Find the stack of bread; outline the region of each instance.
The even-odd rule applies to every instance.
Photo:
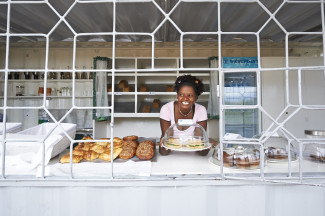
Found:
[[[113,160],[118,157],[122,159],[130,159],[136,155],[141,160],[148,160],[152,158],[154,154],[155,145],[153,141],[146,140],[139,143],[138,141],[138,137],[134,135],[130,135],[132,136],[127,136],[122,139],[114,136],[113,143]],[[109,138],[101,138],[99,142],[92,142],[93,139],[89,136],[84,136],[79,144],[73,149],[72,154],[72,163],[78,163],[84,160],[89,161],[99,159],[111,162],[111,143]],[[69,153],[61,157],[60,162],[63,163],[70,163],[70,153]]]

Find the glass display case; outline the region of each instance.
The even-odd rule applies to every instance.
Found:
[[[260,166],[260,154],[259,145],[247,144],[243,145],[239,144],[223,144],[223,156],[222,158],[223,162],[223,166],[225,167],[237,169],[258,169]],[[220,143],[215,149],[212,156],[212,163],[219,165],[221,164],[221,154]]]
[[[191,119],[187,119],[184,121],[180,121],[176,124],[171,125],[167,130],[164,136],[164,140],[163,144],[166,148],[178,151],[198,151],[211,148],[207,134],[203,127],[198,124],[193,124]]]

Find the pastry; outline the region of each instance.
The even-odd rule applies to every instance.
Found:
[[[92,137],[88,136],[84,136],[81,140],[82,140],[81,143],[90,144],[91,144],[93,143],[88,141],[93,140]]]
[[[78,150],[89,151],[90,149],[90,144],[86,143],[79,143],[74,149],[74,150]]]
[[[87,152],[83,155],[83,158],[86,160],[94,160],[98,158],[99,157],[99,153],[98,153],[94,151],[89,151]]]
[[[237,155],[236,158],[236,167],[239,168],[244,169],[248,169],[250,166],[248,157],[243,155]]]
[[[70,154],[69,154],[62,156],[60,160],[60,163],[70,163]],[[72,163],[79,163],[83,158],[83,156],[76,155],[72,155]]]
[[[223,163],[224,167],[233,167],[234,165],[234,154],[228,154],[228,153],[224,151],[223,154]]]
[[[131,86],[128,85],[122,88],[124,89],[121,91],[126,92],[131,92],[132,90]]]
[[[128,85],[128,81],[124,80],[121,80],[118,85],[118,88],[121,89],[122,89]]]
[[[133,147],[131,148],[137,149],[138,145],[138,142],[136,141],[123,141],[122,143],[122,147],[123,149],[129,147]]]
[[[150,113],[151,109],[151,106],[149,105],[144,105],[142,109],[142,112],[145,113]]]
[[[128,159],[132,158],[135,154],[136,153],[136,149],[130,146],[126,146],[126,148],[125,146],[119,155],[119,158],[124,159]]]
[[[146,85],[142,84],[141,86],[140,84],[139,91],[142,92],[148,92],[148,89]]]
[[[166,88],[166,92],[173,92],[174,90],[174,86],[172,85],[167,85]]]
[[[111,160],[111,153],[110,149],[106,149],[104,153],[102,153],[99,155],[99,159],[104,160],[110,162]],[[117,148],[113,150],[113,160],[117,158],[115,157],[118,157],[122,150],[122,148]]]
[[[160,100],[158,99],[154,99],[153,102],[153,106],[152,104],[153,108],[159,108],[160,106]]]
[[[105,147],[101,145],[96,144],[92,144],[94,145],[91,145],[90,150],[93,151],[97,152],[98,153],[103,153],[105,151]]]
[[[112,92],[112,86],[113,85],[109,84],[108,83],[107,92]]]
[[[136,156],[141,160],[148,160],[152,158],[153,158],[154,154],[154,149],[150,143],[140,143],[136,151]]]
[[[86,152],[88,152],[83,150],[78,150],[74,149],[72,153],[73,153],[73,155],[83,156],[85,153]]]
[[[131,135],[123,137],[123,141],[138,141],[138,136],[134,135]]]
[[[110,144],[110,139],[108,138],[101,138],[98,140],[102,140],[105,142],[95,142],[95,144],[100,145],[104,147],[108,146],[109,142]]]

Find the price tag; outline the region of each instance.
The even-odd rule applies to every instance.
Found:
[[[155,95],[155,92],[149,92],[149,95]]]
[[[178,124],[184,126],[193,125],[193,120],[191,119],[179,119],[178,122]]]
[[[122,95],[122,92],[115,92],[115,95]]]

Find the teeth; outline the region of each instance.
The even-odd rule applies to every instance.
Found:
[[[182,102],[183,105],[188,105],[190,103],[188,102]]]

